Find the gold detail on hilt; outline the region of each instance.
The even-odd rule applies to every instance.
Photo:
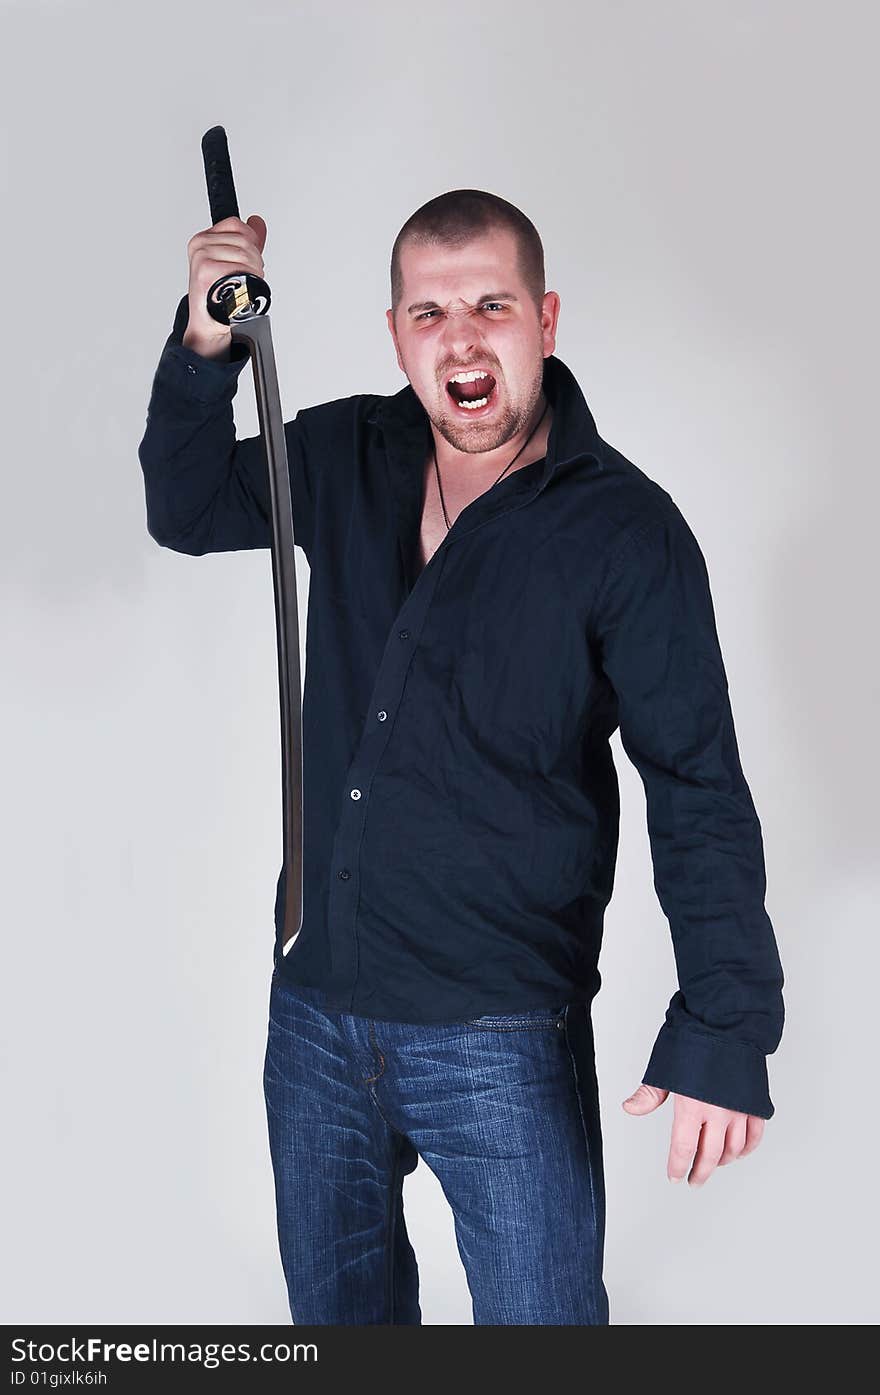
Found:
[[[237,284],[234,289],[234,310],[230,311],[230,316],[238,313],[243,310],[252,308],[250,297],[245,279]],[[227,306],[230,298],[227,295]]]

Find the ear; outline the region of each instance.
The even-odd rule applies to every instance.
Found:
[[[405,368],[401,357],[400,350],[394,323],[393,310],[389,308],[386,311],[386,321],[393,340],[396,355],[399,368],[405,373]]]
[[[555,291],[549,291],[544,295],[541,322],[543,340],[544,356],[549,356],[555,351],[556,341],[556,331],[560,307],[560,297]]]

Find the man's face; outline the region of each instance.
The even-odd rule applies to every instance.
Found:
[[[560,297],[554,292],[544,294],[541,314],[520,277],[515,237],[505,229],[480,235],[460,248],[404,243],[401,250],[402,296],[395,318],[390,308],[386,313],[399,364],[437,431],[457,450],[474,454],[495,450],[529,425],[542,392],[543,360],[554,351]],[[472,384],[449,387],[450,378],[458,372],[480,369],[492,376]],[[466,394],[486,404],[468,408],[455,399]]]

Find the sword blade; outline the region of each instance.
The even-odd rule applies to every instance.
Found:
[[[283,840],[286,880],[283,919],[282,953],[296,936],[302,925],[303,897],[302,839],[303,817],[302,786],[302,726],[299,628],[291,496],[285,434],[269,315],[265,314],[230,324],[232,340],[247,344],[252,363],[260,433],[265,446],[269,478],[272,520],[272,566],[276,621],[281,727]]]

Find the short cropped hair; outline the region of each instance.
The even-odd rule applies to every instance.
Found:
[[[440,194],[417,209],[404,224],[397,235],[392,249],[390,267],[392,312],[395,317],[403,292],[401,265],[401,248],[406,241],[421,244],[437,243],[456,248],[463,246],[475,237],[499,228],[510,230],[516,240],[520,273],[540,315],[545,291],[545,274],[543,245],[534,224],[520,209],[501,197],[485,191],[473,189],[457,189]]]

